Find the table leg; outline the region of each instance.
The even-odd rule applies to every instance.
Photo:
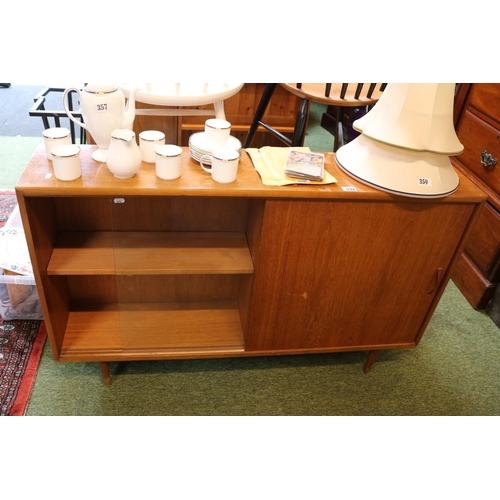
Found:
[[[364,368],[364,372],[365,374],[369,373],[380,351],[376,350],[370,350]]]
[[[104,382],[106,386],[110,386],[111,384],[110,372],[109,363],[107,362],[100,362],[100,367]]]
[[[215,117],[218,119],[226,120],[226,118],[224,108],[224,101],[219,101],[221,102],[216,102],[214,103]]]

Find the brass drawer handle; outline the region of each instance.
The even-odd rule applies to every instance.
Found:
[[[481,153],[481,164],[485,167],[487,168],[496,166],[497,162],[497,158],[495,158],[485,150]]]

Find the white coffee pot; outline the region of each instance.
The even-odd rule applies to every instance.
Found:
[[[67,88],[63,94],[63,104],[65,112],[72,121],[89,132],[99,149],[92,154],[92,158],[98,162],[105,162],[113,130],[120,129],[132,129],[135,116],[135,95],[138,88],[131,89],[126,107],[124,93],[115,84],[93,83],[85,86],[82,91],[74,87]],[[71,90],[78,93],[83,119],[83,123],[76,119],[68,108],[66,96]]]
[[[112,132],[109,148],[107,155],[106,164],[108,168],[115,177],[121,179],[127,179],[133,177],[140,169],[142,162],[142,155],[136,141],[136,135],[132,130],[124,129],[117,129]]]

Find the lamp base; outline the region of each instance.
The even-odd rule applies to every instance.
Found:
[[[438,198],[448,196],[458,189],[459,183],[459,178],[452,165],[448,156],[425,152],[419,152],[391,146],[361,135],[336,151],[336,162],[341,169],[359,181],[370,186],[392,194],[418,198]]]

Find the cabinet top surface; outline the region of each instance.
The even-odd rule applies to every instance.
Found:
[[[242,150],[237,180],[230,184],[220,184],[212,180],[210,175],[202,170],[198,162],[191,158],[188,148],[184,147],[182,155],[182,176],[175,180],[162,180],[156,176],[155,165],[143,162],[139,172],[131,179],[116,179],[104,163],[98,163],[91,158],[91,154],[98,148],[93,145],[81,145],[81,158],[82,176],[74,181],[61,181],[55,178],[52,163],[46,158],[44,145],[39,145],[35,151],[31,159],[16,185],[16,191],[26,196],[132,196],[223,196],[265,198],[300,198],[360,200],[379,200],[408,201],[410,198],[388,194],[360,183],[346,174],[336,165],[334,153],[325,153],[325,168],[339,181],[334,184],[309,186],[305,185],[267,186],[263,184],[247,152]],[[459,172],[460,186],[455,193],[441,200],[452,202],[482,202],[487,196]]]

